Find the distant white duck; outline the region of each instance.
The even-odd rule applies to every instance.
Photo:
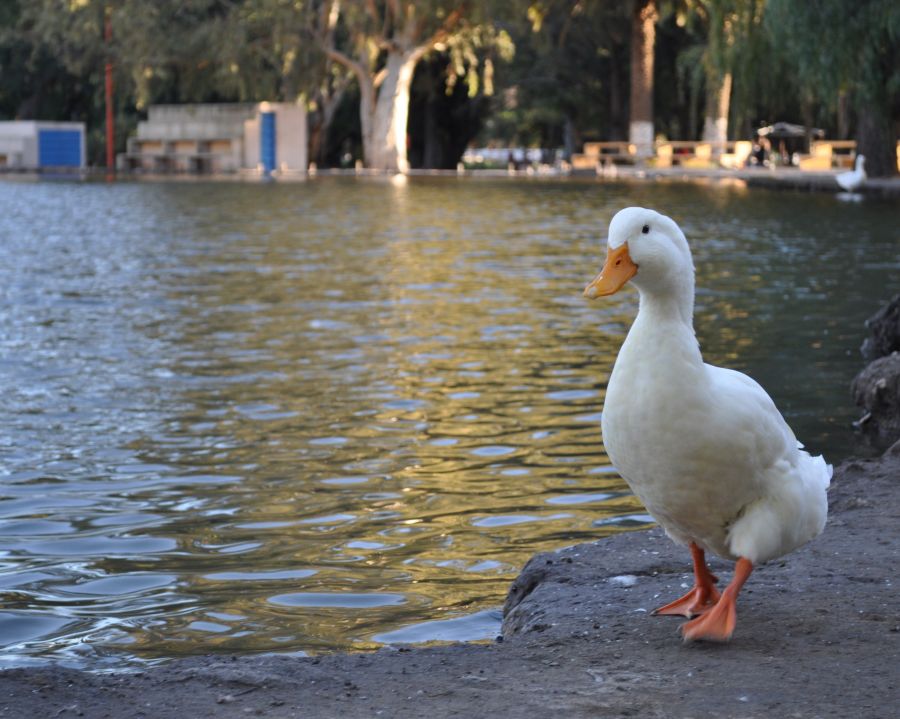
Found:
[[[868,179],[864,168],[865,160],[865,155],[857,155],[854,170],[841,173],[835,176],[837,182],[846,192],[854,192]]]
[[[685,596],[654,611],[658,614],[701,615],[681,627],[684,640],[729,640],[735,628],[737,595],[756,564],[787,554],[817,536],[824,528],[827,512],[826,492],[833,469],[821,458],[806,453],[764,389],[744,373],[704,364],[693,329],[694,267],[686,238],[673,220],[647,208],[625,208],[610,223],[607,258],[602,271],[584,290],[588,298],[612,295],[630,281],[640,292],[639,312],[621,348],[609,380],[602,417],[603,440],[610,460],[671,539],[691,548],[696,584]],[[733,579],[720,596],[705,559],[706,550],[737,562]]]

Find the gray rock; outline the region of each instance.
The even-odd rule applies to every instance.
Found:
[[[870,362],[879,358],[887,356],[896,351],[900,351],[900,294],[896,295],[874,315],[866,321],[866,326],[871,332],[872,336],[865,339],[860,349],[864,359]]]
[[[862,370],[852,382],[851,390],[855,403],[863,409],[863,415],[854,425],[875,446],[884,447],[900,439],[900,351],[875,360]]]

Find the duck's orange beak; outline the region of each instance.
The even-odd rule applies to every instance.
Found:
[[[638,267],[630,258],[627,242],[615,249],[609,249],[605,263],[600,273],[584,290],[584,296],[590,299],[615,294],[629,280],[637,273]]]

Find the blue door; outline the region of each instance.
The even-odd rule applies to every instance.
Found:
[[[76,130],[61,130],[41,129],[38,133],[39,167],[81,167],[81,133]]]
[[[274,112],[262,112],[260,115],[260,154],[263,171],[267,174],[271,173],[276,167],[276,117]]]

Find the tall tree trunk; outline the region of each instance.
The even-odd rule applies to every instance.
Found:
[[[563,138],[564,156],[567,161],[571,161],[571,157],[575,153],[576,147],[580,145],[577,128],[575,123],[570,113],[567,113],[563,125]]]
[[[732,75],[729,71],[719,76],[708,76],[707,83],[706,109],[702,137],[703,141],[713,143],[716,154],[721,153],[728,134],[728,123],[732,83]]]
[[[422,53],[417,50],[403,52],[390,51],[387,58],[383,79],[379,88],[372,123],[372,148],[373,152],[369,166],[375,169],[407,173],[409,169],[407,154],[407,128],[411,85],[416,64]]]
[[[637,146],[638,155],[644,157],[652,154],[654,136],[653,113],[653,89],[655,26],[657,15],[656,0],[635,0],[632,17],[631,32],[631,83],[629,133],[629,141]]]
[[[360,118],[361,136],[363,148],[363,162],[366,167],[372,167],[375,154],[375,144],[373,134],[373,122],[375,111],[375,103],[376,93],[374,83],[368,75],[361,74],[357,76],[360,93]]]
[[[625,140],[628,136],[624,130],[626,123],[624,101],[623,102],[625,73],[622,64],[618,61],[617,53],[614,48],[609,57],[610,69],[608,80],[610,113],[609,128],[609,139],[613,141]]]
[[[837,131],[839,140],[845,140],[849,137],[850,115],[850,95],[846,90],[842,90],[838,93],[837,104]]]
[[[890,117],[885,108],[859,101],[856,108],[857,122],[857,153],[865,156],[865,168],[868,175],[874,177],[889,177],[898,174],[896,150],[896,137],[892,129]]]

